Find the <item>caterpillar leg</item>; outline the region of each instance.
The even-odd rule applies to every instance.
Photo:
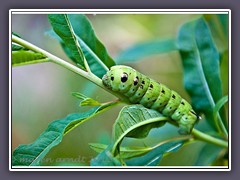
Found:
[[[179,123],[179,134],[186,135],[186,134],[190,134],[195,124],[199,118],[199,117],[194,114],[190,111],[188,112],[190,113],[186,113],[188,114],[182,116],[182,117],[178,123]]]

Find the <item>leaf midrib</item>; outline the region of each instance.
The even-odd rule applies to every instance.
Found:
[[[104,64],[106,63],[103,63],[103,62],[94,52],[79,36],[76,36],[78,41],[80,41],[85,48],[93,57],[99,64],[100,65],[107,71],[110,69]]]
[[[198,68],[197,69],[200,75],[202,86],[203,84],[202,88],[203,86],[207,95],[207,97],[209,101],[212,108],[215,106],[215,103],[211,94],[207,80],[203,70],[201,58],[199,50],[199,46],[197,45],[196,38],[194,38],[194,42],[197,48],[197,56],[198,54],[197,62],[198,66],[197,66]]]
[[[66,14],[64,14],[64,17],[67,23],[67,25],[69,29],[74,41],[77,48],[78,53],[82,60],[83,61],[84,57],[83,59],[83,55],[81,51],[80,46],[78,42],[76,37],[77,37],[72,27]]]
[[[37,162],[38,158],[43,154],[44,150],[48,148],[48,147],[52,147],[51,146],[55,141],[56,143],[56,139],[57,141],[60,137],[60,135],[58,136],[54,139],[53,140],[51,143],[46,146],[47,147],[43,149],[38,155],[39,156],[35,156],[37,157],[33,160],[35,161],[33,161],[29,164],[30,166],[36,162]],[[55,132],[55,131],[54,130],[54,132]],[[63,135],[62,134],[62,136],[63,136]]]
[[[118,138],[115,142],[112,149],[114,151],[112,151],[114,154],[117,145],[121,140],[121,138],[122,140],[124,136],[132,130],[143,125],[150,123],[161,121],[165,121],[169,118],[165,117],[156,117],[158,118],[153,118],[142,121],[130,127],[125,131],[124,130],[124,134],[123,132],[122,135],[118,137]]]

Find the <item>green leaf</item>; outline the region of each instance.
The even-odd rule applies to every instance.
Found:
[[[161,40],[154,40],[137,44],[129,48],[122,52],[116,57],[116,61],[119,63],[133,62],[141,60],[149,56],[155,55],[157,54],[166,53],[177,50],[177,48],[175,44],[175,40],[173,39],[168,39],[164,40],[160,39]]]
[[[193,139],[190,139],[190,140],[184,143],[179,150],[173,153],[165,153],[164,156],[159,164],[161,166],[193,166],[197,159],[200,151],[205,144],[204,142]]]
[[[35,166],[39,165],[46,154],[55,146],[59,144],[62,140],[63,136],[82,123],[101,112],[112,106],[115,103],[111,104],[100,106],[95,107],[88,111],[87,112],[71,114],[66,117],[62,119],[56,120],[49,124],[48,128],[32,143],[27,145],[21,145],[17,148],[14,150],[12,158],[12,165],[15,166]]]
[[[101,103],[97,101],[82,94],[78,92],[73,92],[72,95],[81,100],[80,105],[81,106],[97,106],[101,105]]]
[[[179,150],[181,148],[185,141],[181,140],[182,141],[177,140],[179,141],[168,142],[164,143],[159,146],[155,147],[155,148],[143,156],[131,159],[125,162],[129,166],[157,166],[160,162],[164,154],[167,153],[175,152]]]
[[[224,96],[229,94],[229,54],[227,49],[226,51],[222,52],[221,56],[220,67],[220,72],[222,85],[223,93]],[[228,107],[224,108],[226,109],[222,108],[219,112],[220,114],[225,127],[228,127]]]
[[[145,154],[151,150],[152,150],[152,147],[120,147],[120,154],[116,157],[121,157],[123,159],[128,159]],[[95,152],[100,153],[104,151],[108,146],[108,145],[96,143],[90,143],[89,145],[91,149],[93,149]]]
[[[211,144],[206,144],[202,149],[199,154],[199,156],[196,161],[195,164],[197,166],[210,166],[213,161],[218,157],[220,153],[223,149],[222,147]]]
[[[102,78],[102,77],[111,66],[115,65],[115,63],[111,57],[109,55],[106,49],[102,43],[101,43],[97,37],[91,24],[87,17],[85,15],[77,14],[68,14],[69,18],[75,33],[78,37],[78,40],[82,48],[84,54],[90,67],[90,68],[94,74],[100,78]]]
[[[215,103],[222,97],[222,86],[220,78],[219,54],[212,39],[210,31],[206,23],[203,18],[201,18],[194,21],[184,24],[179,31],[177,43],[179,48],[182,59],[184,70],[184,83],[185,87],[189,94],[191,98],[193,107],[198,113],[203,112],[205,115],[207,120],[212,126],[212,127],[216,128],[213,118],[213,108],[215,107]]]
[[[113,131],[113,141],[114,143],[112,151],[115,156],[119,152],[119,148],[120,144],[124,137],[142,138],[146,137],[152,128],[155,128],[163,126],[168,119],[169,121],[169,119],[158,112],[154,110],[145,108],[141,105],[132,105],[128,106],[125,106],[121,111],[118,116],[118,117],[114,124]]]
[[[115,63],[111,57],[109,55],[106,49],[102,43],[101,43],[97,37],[91,24],[85,15],[77,14],[76,15],[70,14],[72,15],[67,15],[67,16],[75,34],[80,45],[82,49],[84,55],[92,72],[97,76],[101,78],[111,66],[115,65]],[[47,34],[59,40],[65,52],[68,56],[71,59],[75,62],[76,62],[75,57],[74,57],[72,52],[66,44],[65,42],[60,39],[51,31],[50,30]]]
[[[90,165],[93,166],[121,166],[122,164],[117,158],[113,157],[112,153],[111,152],[111,148],[113,147],[109,146],[104,150],[97,156],[91,160]]]
[[[12,32],[12,35],[14,35],[20,38],[21,38],[21,36],[15,32]]]
[[[78,65],[79,65],[81,69],[86,69],[85,65],[84,64],[84,56],[78,41],[77,37],[69,20],[68,15],[64,14],[49,14],[48,17],[49,20],[53,28],[53,29],[56,33],[62,40],[64,43],[64,45],[68,48],[69,52],[73,58],[74,62]]]
[[[11,62],[13,67],[18,66],[32,64],[44,62],[49,62],[49,60],[44,54],[35,52],[32,51],[14,42],[12,42],[12,51]],[[19,35],[13,32],[12,31],[12,35],[21,38]]]
[[[228,20],[228,14],[205,14],[203,16],[210,28],[214,39],[216,44],[218,48],[221,53],[228,49],[228,27],[229,29]]]
[[[217,125],[217,127],[220,131],[221,132],[222,132],[226,134],[227,134],[227,131],[225,127],[224,122],[222,122],[222,120],[217,117],[218,113],[223,106],[224,106],[224,104],[228,102],[228,96],[225,96],[221,98],[216,104],[216,106],[215,106],[213,111],[215,124]]]
[[[105,150],[108,146],[109,145],[97,143],[89,143],[89,147],[95,151],[95,152],[100,153]]]
[[[120,152],[118,156],[116,157],[127,160],[138,157],[148,153],[151,152],[150,154],[153,154],[153,152],[157,152],[162,153],[173,152],[173,150],[176,150],[175,145],[178,143],[179,148],[185,142],[187,138],[186,139],[180,140],[169,140],[161,142],[158,144],[152,147],[131,147],[133,146],[127,147],[120,147]],[[90,143],[89,145],[91,149],[93,149],[95,152],[100,153],[104,151],[108,146],[108,145],[96,143]],[[167,151],[169,150],[165,147],[169,147],[169,149],[171,144],[171,151]]]
[[[12,51],[26,50],[28,50],[26,48],[17,44],[13,43],[12,44]]]
[[[228,38],[228,37],[229,31],[228,33],[229,29],[229,14],[218,14],[218,17],[220,22],[225,36]]]
[[[31,51],[20,50],[18,51],[12,51],[12,66],[19,66],[24,65],[37,63],[42,62],[47,62],[50,60],[48,59],[44,55],[40,53],[36,53]]]
[[[227,50],[225,51],[221,54],[221,65],[220,69],[221,75],[222,85],[223,91],[223,95],[227,95],[229,92],[229,54]]]

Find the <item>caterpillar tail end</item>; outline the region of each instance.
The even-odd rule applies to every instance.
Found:
[[[181,127],[181,125],[178,131],[179,134],[182,135],[189,135],[191,133],[192,129],[192,128]]]
[[[180,121],[178,133],[182,135],[186,135],[191,134],[191,132],[193,128],[199,121],[200,120],[202,119],[201,116],[197,115],[196,114],[195,118],[191,119],[191,121]]]

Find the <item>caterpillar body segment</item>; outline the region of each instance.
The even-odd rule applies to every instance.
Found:
[[[198,120],[199,120],[199,116],[195,113],[190,104],[185,100],[176,92],[170,89],[166,86],[157,82],[154,80],[140,73],[134,69],[128,66],[117,65],[114,66],[103,76],[102,81],[105,86],[113,91],[118,92],[126,97],[128,97],[130,102],[134,104],[141,104],[147,108],[154,109],[160,112],[165,116],[169,117],[177,122],[179,126],[179,134],[189,134]]]

